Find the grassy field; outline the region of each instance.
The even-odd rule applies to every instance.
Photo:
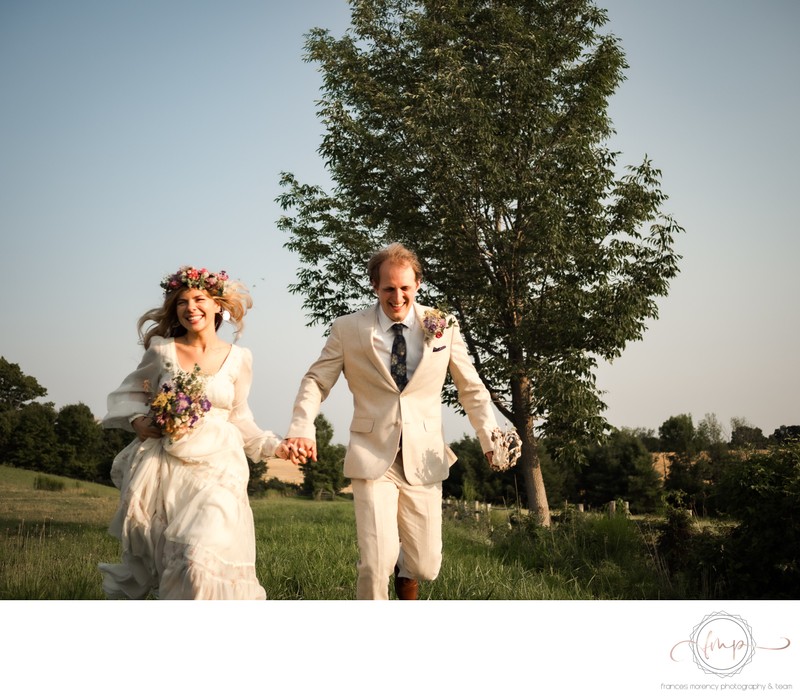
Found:
[[[623,517],[584,516],[568,517],[549,530],[525,524],[510,527],[507,512],[494,510],[490,517],[459,516],[447,510],[444,527],[444,563],[438,580],[421,585],[421,599],[657,599],[677,596],[652,556],[640,524]],[[117,489],[51,476],[37,482],[37,473],[0,466],[0,599],[102,599],[98,562],[118,560],[118,542],[105,531],[118,501]],[[345,600],[355,597],[356,539],[352,503],[346,500],[316,502],[297,498],[276,497],[252,500],[257,538],[257,574],[270,599]]]

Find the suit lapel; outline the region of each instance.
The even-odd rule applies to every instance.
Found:
[[[358,319],[358,332],[361,345],[363,350],[371,362],[379,373],[392,387],[396,389],[396,385],[389,371],[375,349],[373,338],[373,334],[377,328],[377,305],[365,310]]]
[[[422,354],[418,365],[409,383],[411,383],[422,379],[417,379],[417,376],[422,374],[428,360],[432,352],[432,344],[426,341],[423,332]],[[416,322],[421,325],[424,312],[430,308],[414,303],[415,310]]]

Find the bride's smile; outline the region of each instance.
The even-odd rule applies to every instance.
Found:
[[[205,291],[198,289],[188,289],[182,292],[176,306],[177,315],[181,324],[190,332],[201,333],[207,326],[214,327],[213,319],[216,313],[220,312],[221,308]]]

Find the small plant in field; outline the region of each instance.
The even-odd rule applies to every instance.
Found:
[[[553,577],[561,586],[573,585],[582,598],[651,598],[658,597],[657,580],[646,545],[638,525],[621,512],[612,517],[605,515],[584,514],[573,509],[567,509],[550,528],[542,527],[532,516],[516,516],[511,519],[511,529],[499,530],[493,541],[495,551],[508,560],[517,560],[533,571]]]
[[[64,482],[55,478],[44,475],[37,475],[34,479],[33,484],[33,488],[37,490],[52,491],[61,491],[65,489],[65,486]]]

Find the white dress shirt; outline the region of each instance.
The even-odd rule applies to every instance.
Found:
[[[422,357],[423,349],[423,330],[417,317],[415,308],[413,304],[405,319],[401,322],[405,327],[403,334],[406,340],[407,351],[406,356],[407,376],[409,383]],[[391,351],[395,335],[392,325],[397,324],[387,316],[378,303],[377,308],[378,318],[378,326],[373,335],[374,347],[389,370],[391,363]]]

